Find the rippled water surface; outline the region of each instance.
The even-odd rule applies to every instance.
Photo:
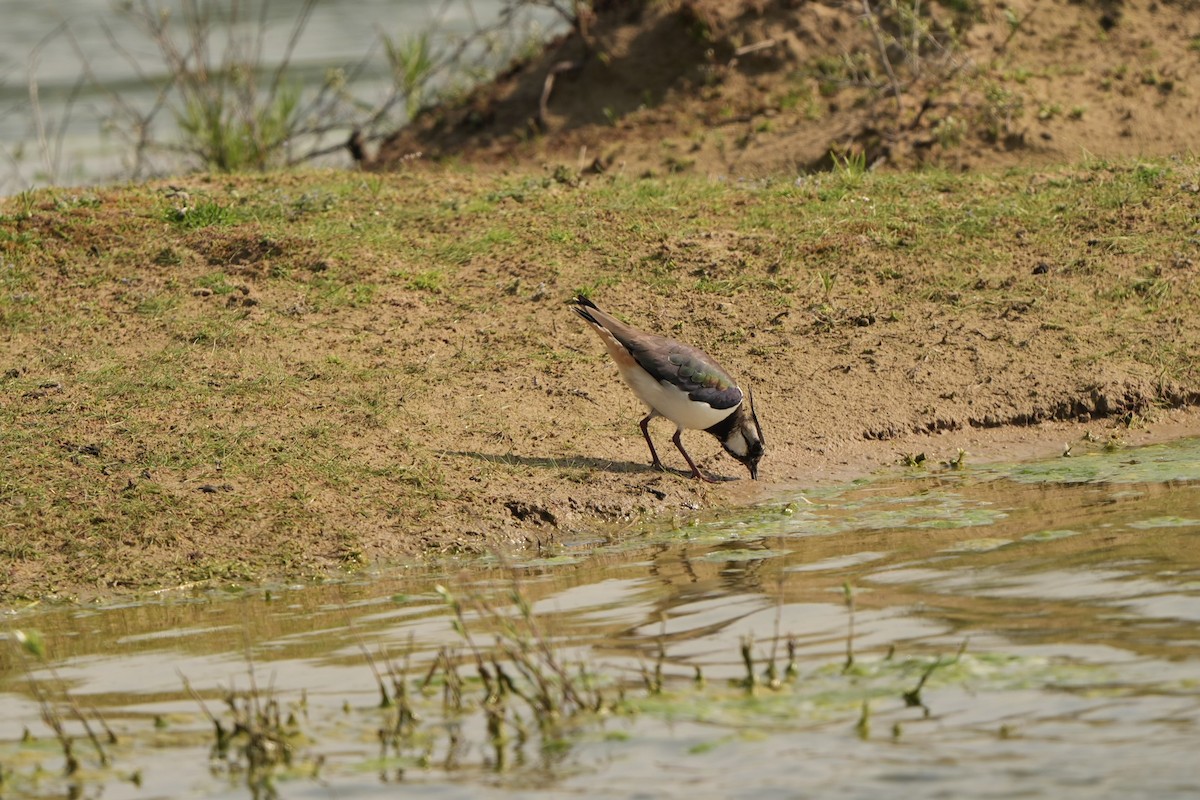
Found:
[[[1187,442],[1044,462],[910,476],[775,499],[738,519],[582,541],[536,560],[448,567],[322,587],[226,592],[94,608],[28,608],[7,616],[0,651],[0,797],[367,797],[395,795],[441,797],[1195,797],[1200,786],[1200,442]],[[278,709],[290,762],[256,769],[244,734],[219,751],[211,716],[231,731],[237,718],[225,699],[232,689],[243,708]],[[479,664],[492,680],[500,670],[514,681],[497,726],[489,728]],[[61,719],[81,767],[67,778],[62,749],[43,710]],[[538,673],[563,704],[555,715],[536,712]],[[401,704],[381,708],[381,688],[392,699],[402,687],[418,720],[399,720]],[[45,660],[14,642],[17,631],[41,633]],[[88,719],[110,763],[103,765],[77,716]],[[757,685],[748,688],[746,653]],[[576,701],[564,699],[563,675]]]

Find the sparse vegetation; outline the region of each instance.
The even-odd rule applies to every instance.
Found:
[[[24,534],[6,545],[39,570],[4,588],[12,596],[184,584],[226,576],[315,575],[421,552],[487,546],[462,530],[556,529],[573,502],[610,502],[615,487],[599,457],[625,463],[627,492],[658,475],[641,471],[627,435],[587,435],[593,425],[619,426],[622,415],[597,411],[598,391],[627,403],[619,384],[596,372],[605,358],[563,315],[557,301],[581,291],[640,321],[656,307],[665,315],[647,324],[714,349],[758,386],[780,432],[811,416],[813,369],[844,399],[819,408],[818,418],[870,440],[1016,420],[1112,416],[1186,402],[1198,381],[1188,344],[1197,338],[1186,264],[1197,247],[1189,227],[1197,168],[1193,162],[1104,163],[1000,178],[936,173],[900,177],[869,172],[860,156],[848,156],[832,174],[753,185],[720,184],[686,176],[663,179],[516,180],[440,170],[381,178],[371,193],[351,174],[308,175],[303,194],[257,178],[190,183],[166,199],[158,186],[98,190],[84,205],[45,191],[8,200],[0,256],[0,323],[8,336],[0,369],[0,451],[10,468],[0,489],[0,521]],[[1038,399],[1008,390],[989,360],[1019,344],[1026,368],[1041,376]],[[985,370],[997,410],[977,419],[947,378]],[[639,516],[691,499],[694,486],[668,483],[662,504],[639,501]],[[866,366],[884,357],[889,365],[868,383],[835,356],[846,347]],[[1137,392],[1121,379],[1094,390],[1096,363],[1118,376],[1150,376]],[[771,469],[783,475],[799,454],[776,448]],[[223,531],[254,535],[254,549],[230,548]],[[566,488],[557,477],[562,469],[594,477]],[[790,367],[815,358],[835,367]],[[908,384],[913,369],[934,383]],[[790,418],[789,396],[807,411]]]

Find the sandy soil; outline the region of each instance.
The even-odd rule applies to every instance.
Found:
[[[665,3],[605,2],[585,33],[564,36],[537,59],[518,65],[459,104],[436,108],[384,142],[376,163],[384,169],[413,153],[508,165],[553,162],[634,172],[694,171],[708,175],[752,176],[828,168],[832,153],[864,156],[869,164],[903,169],[930,163],[965,170],[1071,162],[1086,157],[1161,156],[1193,150],[1200,117],[1200,4],[1193,0],[1022,0],[952,4],[923,3],[918,23],[889,11],[906,4],[874,3],[879,39],[864,19],[862,3],[839,0],[796,2],[789,0],[678,0]],[[549,75],[555,76],[546,103],[542,99]]]
[[[83,596],[199,582],[324,575],[331,570],[516,546],[551,551],[575,535],[679,522],[808,486],[889,470],[922,453],[930,470],[966,452],[967,462],[1047,456],[1171,438],[1200,430],[1195,266],[1196,167],[1186,162],[1167,180],[1129,167],[1049,168],[992,191],[1038,193],[1081,181],[1098,210],[1070,227],[997,215],[983,232],[943,240],[970,261],[973,246],[989,248],[988,269],[926,258],[904,238],[919,229],[855,194],[813,215],[827,230],[745,233],[754,196],[699,235],[637,231],[639,219],[602,207],[613,179],[683,171],[718,177],[786,174],[827,163],[830,147],[890,170],[933,162],[965,170],[1150,154],[1182,153],[1195,144],[1200,17],[1196,2],[985,4],[968,25],[937,6],[916,65],[893,53],[901,103],[882,89],[873,35],[853,3],[686,3],[614,4],[589,26],[590,55],[570,36],[457,107],[437,110],[386,143],[372,166],[386,170],[415,149],[428,157],[373,185],[355,174],[347,191],[321,176],[191,178],[167,185],[10,200],[5,212],[0,407],[11,435],[1,442],[10,470],[0,489],[0,528],[6,531],[0,597]],[[703,346],[756,391],[769,450],[756,483],[704,433],[685,434],[700,468],[734,480],[710,485],[651,470],[636,422],[643,412],[590,331],[566,308],[573,291],[605,275],[595,301],[637,325]],[[234,217],[195,229],[171,222],[172,207],[204,199]],[[974,201],[951,185],[937,202],[955,219]],[[681,469],[666,422],[652,426],[665,462]],[[579,64],[558,76],[543,114],[538,103],[550,64]],[[672,288],[646,291],[656,264],[669,265]],[[1134,187],[1142,200],[1101,203],[1111,186]],[[541,187],[522,200],[504,194],[523,175]],[[699,285],[705,281],[756,286],[721,297]],[[834,260],[839,281],[822,297],[818,272]],[[443,288],[421,277],[441,257]],[[693,224],[675,208],[666,224]],[[442,169],[441,155],[467,167]],[[950,30],[961,40],[948,60]]]
[[[836,158],[861,156],[872,168],[903,169],[932,165],[961,170],[989,170],[1110,157],[1163,156],[1193,152],[1200,115],[1200,5],[1192,0],[1169,2],[1081,2],[1070,0],[924,4],[920,24],[907,22],[876,2],[877,36],[858,2],[684,0],[670,3],[603,2],[580,30],[559,39],[541,56],[513,68],[460,103],[431,109],[412,126],[387,138],[369,167],[388,170],[415,154],[513,170],[562,163],[587,173],[663,174],[676,171],[745,178],[828,169]],[[1092,383],[1051,368],[1065,343],[1047,331],[1047,319],[1029,319],[1018,334],[947,319],[910,327],[840,329],[832,343],[786,335],[787,325],[766,326],[767,349],[806,346],[806,398],[797,402],[772,394],[771,377],[758,375],[765,420],[774,433],[768,473],[777,484],[837,480],[895,464],[901,454],[927,452],[935,462],[964,449],[977,459],[1051,455],[1089,434],[1137,442],[1196,430],[1192,416],[1165,418],[1150,428],[1113,425],[1164,400],[1149,370],[1130,373],[1098,363]],[[708,489],[637,472],[619,476],[626,489],[605,502],[605,512],[686,509],[692,492],[742,503],[762,491],[744,482]],[[572,498],[539,488],[535,507],[559,522],[575,523]],[[594,391],[591,400],[620,407],[624,386]],[[1191,403],[1190,390],[1174,387],[1169,403]],[[641,449],[634,440],[628,462],[615,469],[634,469]],[[1001,316],[1010,322],[1025,313],[1015,307]],[[619,457],[598,440],[600,458]],[[670,327],[665,316],[642,322]]]
[[[925,4],[919,28],[877,5],[878,39],[858,2],[688,0],[669,3],[600,2],[584,29],[561,38],[540,57],[518,65],[459,104],[436,108],[385,141],[370,168],[388,170],[415,154],[513,170],[563,163],[587,173],[650,175],[680,172],[746,179],[829,168],[836,157],[862,157],[869,167],[900,170],[932,165],[965,171],[1192,152],[1200,110],[1200,4],[1193,2],[1077,2],[1070,0]],[[1055,323],[1016,302],[998,327],[950,318],[877,327],[841,327],[828,338],[807,336],[788,320],[765,326],[737,307],[721,324],[759,329],[757,345],[768,352],[804,348],[804,398],[780,397],[772,376],[756,373],[764,416],[774,435],[768,473],[776,484],[837,480],[895,464],[900,455],[928,452],[933,462],[954,457],[959,447],[982,459],[1048,455],[1089,434],[1134,441],[1193,430],[1187,416],[1156,429],[1113,427],[1165,400],[1151,370],[1099,362],[1090,380],[1055,363],[1073,348],[1051,330]],[[607,517],[623,508],[671,513],[690,507],[691,492],[743,503],[762,489],[742,483],[710,489],[644,475],[636,487],[622,475],[625,490],[604,503]],[[548,517],[574,523],[573,500],[544,487],[537,491]],[[1015,240],[1011,272],[994,275],[994,286],[1008,286],[1034,264]],[[687,258],[735,257],[744,243],[714,242]],[[592,390],[593,400],[637,412],[616,387]],[[641,322],[669,329],[672,315],[699,313],[690,305]],[[1174,387],[1168,404],[1192,403],[1191,390]],[[1099,328],[1075,319],[1080,336],[1105,336]],[[873,320],[871,300],[851,311]],[[610,302],[636,304],[636,298],[617,295]],[[736,464],[709,461],[736,475]],[[598,441],[600,457],[618,457]]]
[[[325,575],[348,568],[517,547],[550,554],[576,538],[691,520],[798,489],[891,469],[922,454],[930,471],[966,452],[966,463],[1142,443],[1200,429],[1188,409],[1200,401],[1200,301],[1195,264],[1196,165],[1091,167],[976,181],[935,176],[902,186],[881,176],[820,200],[841,178],[779,194],[738,187],[713,191],[709,180],[645,181],[596,176],[577,186],[540,180],[517,201],[508,195],[527,178],[423,168],[370,185],[357,175],[194,178],[186,186],[219,220],[192,228],[174,221],[178,190],[167,186],[112,187],[79,198],[48,193],[9,203],[0,339],[0,446],[7,469],[0,487],[4,597],[87,596],[167,586]],[[670,472],[652,470],[636,423],[644,412],[594,335],[567,306],[576,289],[597,282],[594,300],[635,325],[701,346],[754,391],[768,446],[757,483],[703,431],[684,435],[702,470],[731,480],[709,485],[688,478],[661,419],[651,429]],[[1030,219],[1022,203],[1051,209],[1060,190],[1081,210]],[[901,188],[909,196],[887,209],[868,198]],[[662,190],[694,193],[668,205],[653,199]],[[653,227],[630,202],[656,210]],[[805,224],[771,232],[793,214]]]

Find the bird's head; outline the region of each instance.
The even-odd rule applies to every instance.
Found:
[[[749,394],[749,401],[738,407],[734,423],[721,440],[722,447],[734,458],[746,466],[752,479],[757,480],[759,462],[764,452],[764,440],[761,427],[754,406],[752,390]]]

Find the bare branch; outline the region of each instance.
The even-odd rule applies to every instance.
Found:
[[[902,109],[901,98],[902,91],[891,64],[881,30],[874,12],[870,5],[869,0],[861,0],[865,17],[870,27],[878,49],[881,62],[887,74],[898,113]]]

